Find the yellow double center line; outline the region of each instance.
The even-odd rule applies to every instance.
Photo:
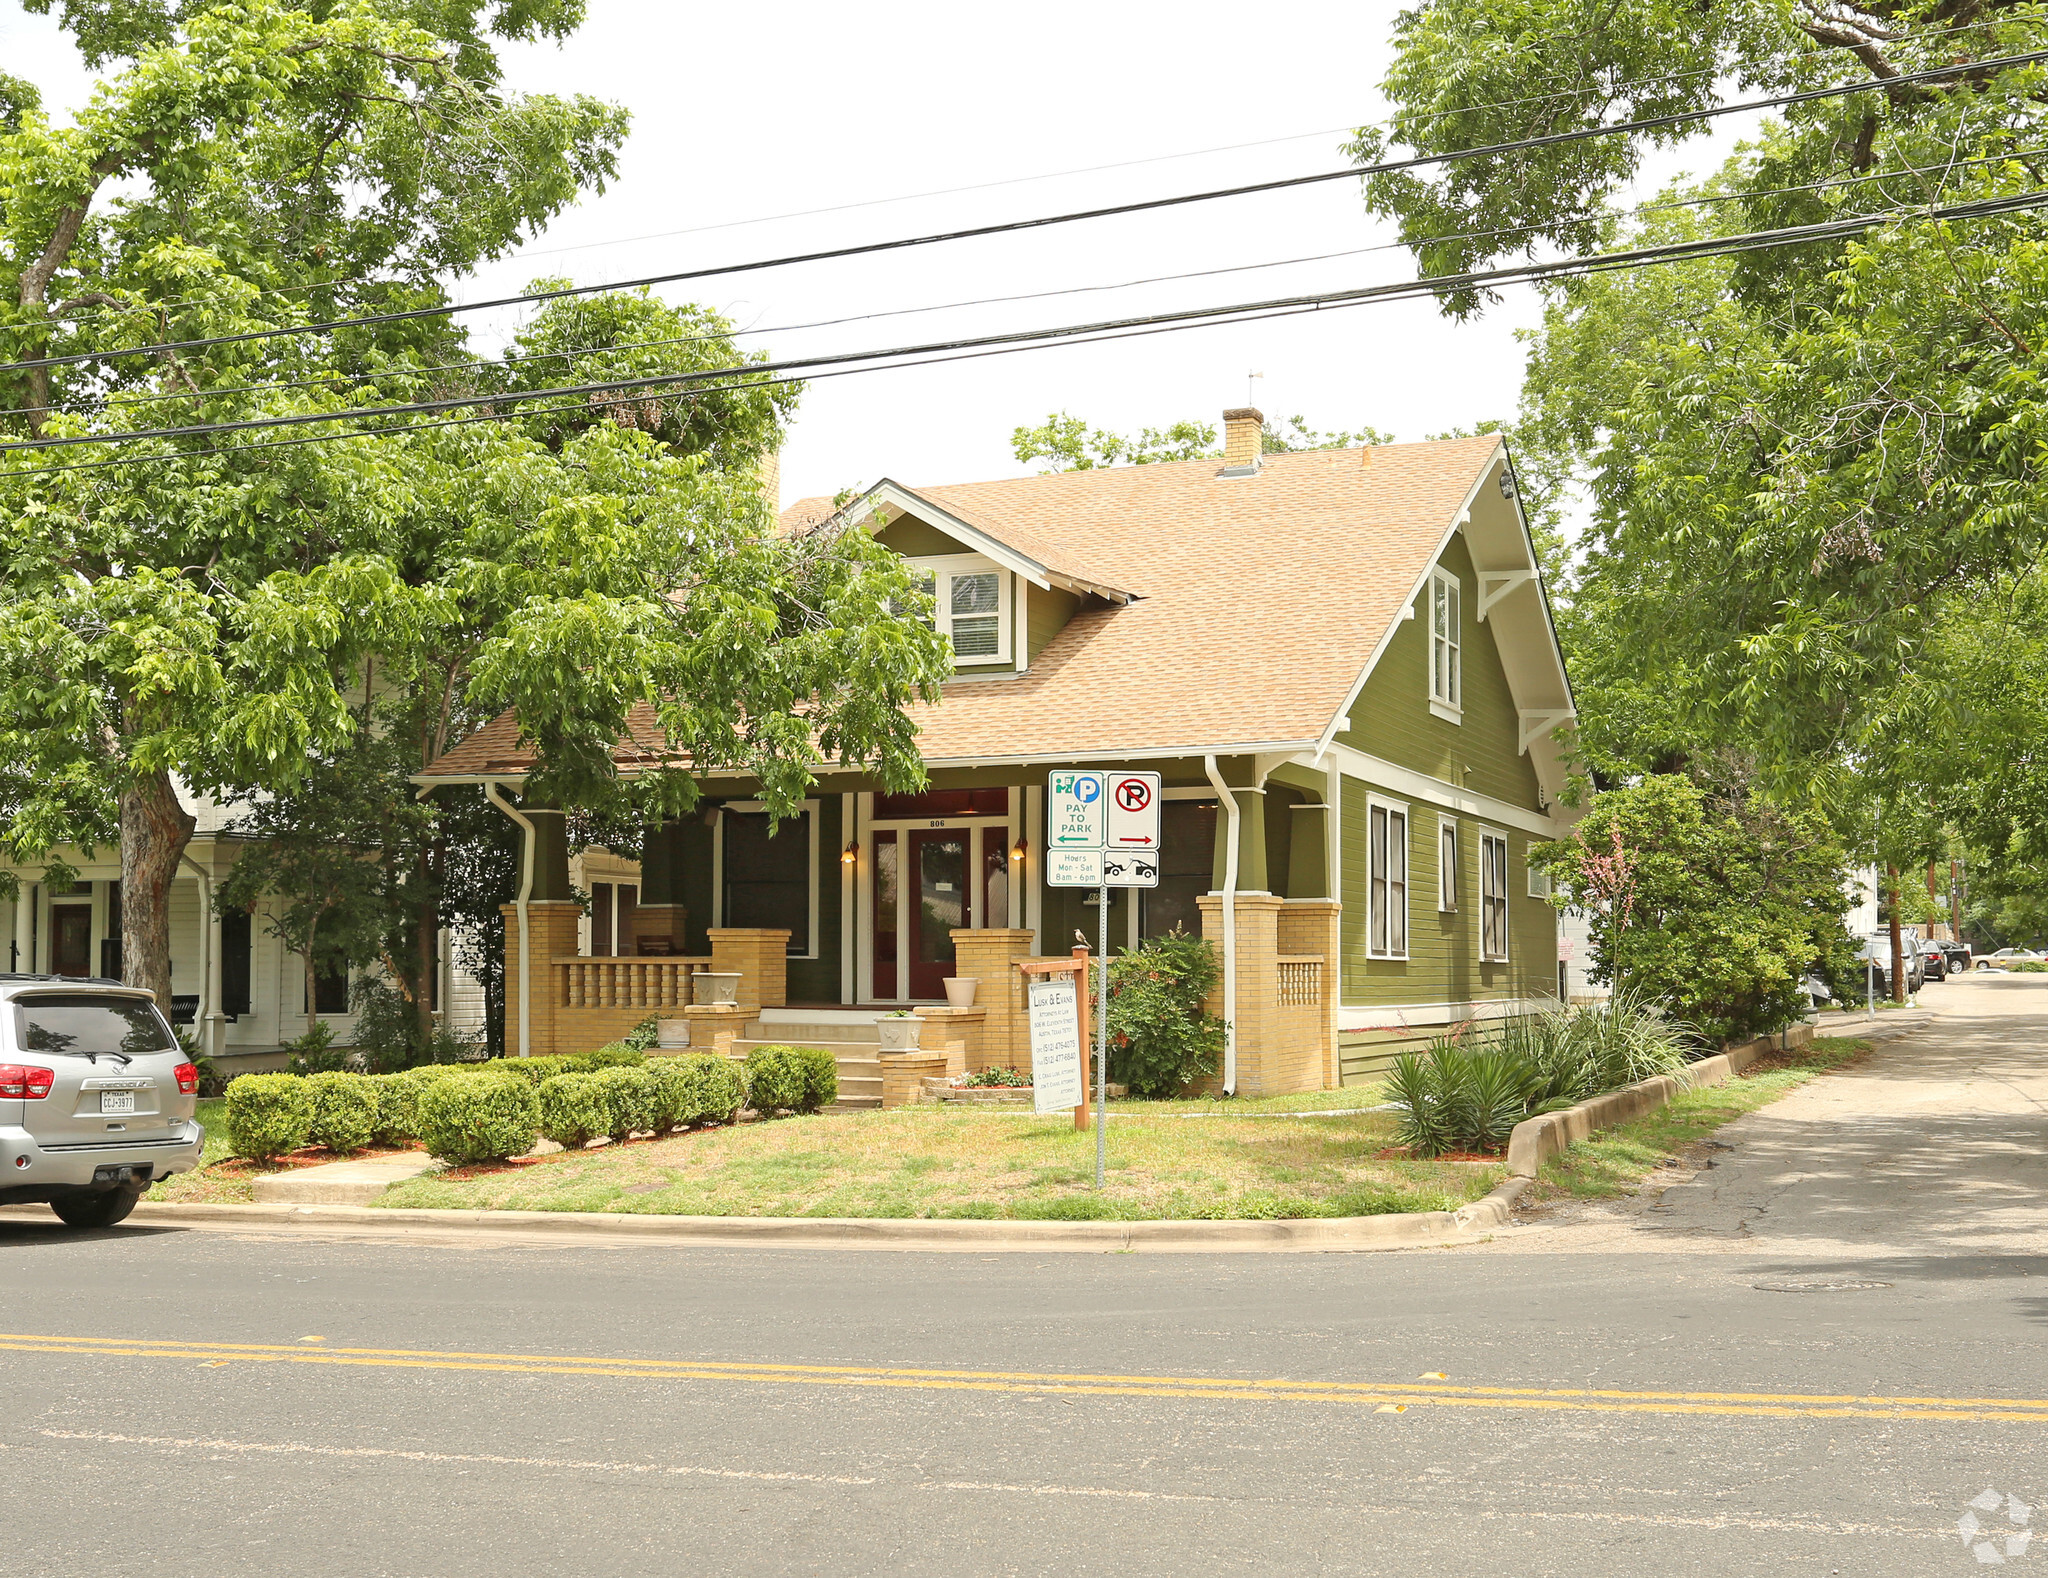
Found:
[[[182,1361],[207,1365],[274,1364],[575,1376],[658,1381],[826,1386],[1067,1396],[1097,1396],[1362,1405],[1378,1409],[1439,1408],[1949,1421],[2005,1420],[2048,1424],[2048,1399],[1507,1387],[1437,1381],[1395,1382],[1101,1374],[676,1360],[180,1341],[0,1333],[0,1351]]]

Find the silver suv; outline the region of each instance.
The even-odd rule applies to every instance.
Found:
[[[0,974],[0,1204],[46,1201],[69,1226],[100,1229],[123,1220],[153,1181],[197,1166],[205,1133],[194,1117],[199,1074],[159,1011],[150,992],[97,978]]]

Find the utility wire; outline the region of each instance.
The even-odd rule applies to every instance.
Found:
[[[1073,169],[798,211],[518,253],[519,260],[751,226],[1007,186],[1039,182],[1267,146],[1371,128],[1395,130],[1402,117],[1392,116],[1357,127],[1346,126]],[[41,322],[0,324],[0,332],[30,332],[55,322],[90,323],[128,311],[157,311],[203,303],[208,298],[176,298],[164,301],[138,302],[122,309],[96,307],[91,313],[54,314]],[[1541,93],[1415,113],[1409,123],[1426,123],[1472,113],[1545,102],[1571,90],[1562,83]],[[1720,74],[1719,65],[1618,82],[1605,89],[1610,99],[1664,83]],[[362,275],[296,285],[272,287],[254,293],[257,298],[288,295],[365,283],[401,283]],[[1990,18],[1914,34],[1908,42],[1918,45],[1953,34],[2004,25],[2004,18]],[[1841,46],[1818,44],[1783,57],[1787,61],[1841,54]]]
[[[140,405],[209,399],[237,393],[270,393],[309,388],[359,387],[389,381],[418,381],[438,374],[602,356],[631,351],[807,331],[856,323],[979,307],[1139,288],[1148,285],[1276,269],[1456,241],[1498,239],[1546,228],[1546,222],[1449,233],[1276,260],[1142,277],[1136,279],[915,306],[798,323],[572,348],[547,352],[408,367],[368,369],[349,375],[332,370],[312,378],[207,386],[199,391],[167,390],[143,393],[117,392],[106,400],[103,408],[127,410]],[[1966,159],[1898,168],[1855,177],[1825,177],[1813,182],[1665,200],[1587,214],[1584,222],[1641,217],[1647,214],[1809,192],[1819,193],[1924,174],[1946,175],[1958,170],[2048,154],[2048,144]]]
[[[1707,237],[1599,254],[1329,292],[872,350],[832,353],[698,371],[341,411],[317,412],[129,432],[21,440],[0,444],[0,453],[199,437],[349,421],[436,414],[485,406],[500,407],[538,401],[613,395],[642,403],[664,388],[689,393],[690,386],[735,378],[724,390],[761,387],[785,374],[821,376],[814,369],[881,371],[911,357],[936,357],[952,352],[1090,342],[1131,330],[1163,331],[1215,323],[1252,321],[1299,312],[1576,276],[1768,248],[1849,238],[1887,224],[1991,217],[2048,207],[2048,187],[2022,193],[1913,212],[1893,210],[1723,237]]]
[[[1843,84],[1695,110],[1356,167],[879,242],[824,249],[743,263],[667,273],[603,285],[574,286],[489,299],[135,347],[0,363],[2,373],[349,329],[648,287],[694,279],[875,254],[1295,188],[1567,144],[1882,90],[1887,92],[1971,73],[2048,61],[2048,49],[1945,66],[1857,83]]]

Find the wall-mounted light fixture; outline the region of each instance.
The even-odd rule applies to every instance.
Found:
[[[1026,857],[1028,846],[1028,841],[1020,836],[1010,849],[1010,860],[1021,863]]]
[[[856,864],[858,859],[859,847],[857,841],[848,843],[844,848],[840,857],[843,864],[850,867]]]

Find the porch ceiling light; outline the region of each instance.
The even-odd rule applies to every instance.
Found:
[[[1012,861],[1020,862],[1025,859],[1028,847],[1028,841],[1020,836],[1011,848],[1009,854]]]
[[[840,857],[843,865],[852,866],[857,863],[859,847],[857,841],[852,841],[845,846]]]

